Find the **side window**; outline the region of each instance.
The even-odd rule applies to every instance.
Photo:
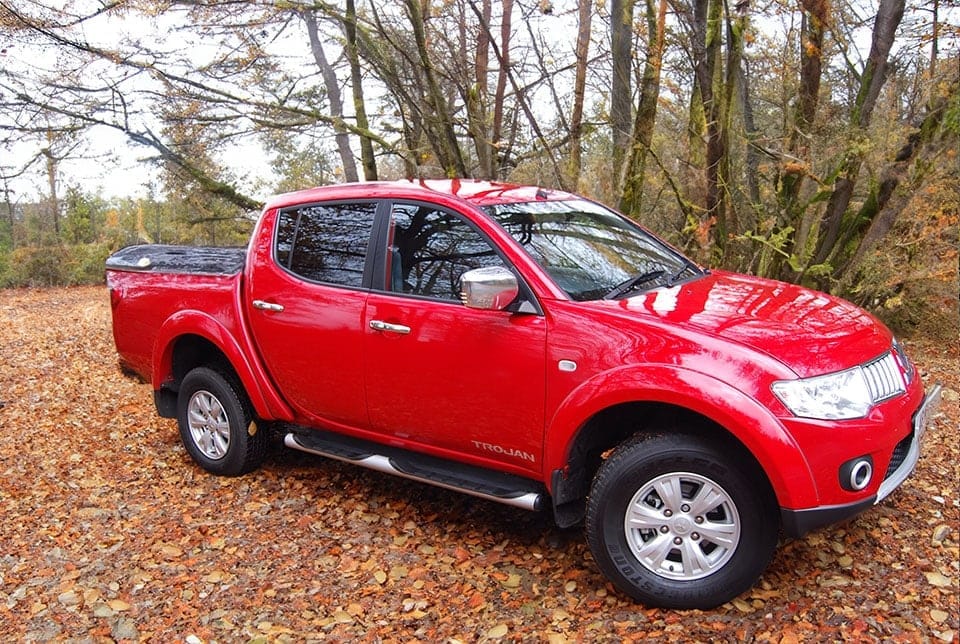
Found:
[[[485,238],[458,216],[431,206],[394,204],[391,216],[391,236],[387,256],[387,283],[391,291],[460,302],[459,278],[463,273],[474,268],[503,265],[501,258]]]
[[[290,256],[293,246],[293,241],[296,234],[296,229],[298,217],[298,213],[295,211],[281,211],[278,216],[277,231],[275,245],[275,254],[277,262],[285,268],[289,268],[290,264]]]
[[[363,272],[375,214],[376,204],[357,204],[315,205],[281,212],[279,217],[275,250],[278,263],[297,275],[309,280],[353,287],[362,287]]]

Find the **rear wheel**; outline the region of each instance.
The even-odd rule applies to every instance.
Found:
[[[205,367],[199,367],[192,370],[184,377],[178,394],[177,415],[181,439],[187,451],[196,462],[206,470],[217,475],[236,476],[256,469],[262,462],[265,455],[268,439],[265,432],[259,431],[250,411],[250,406],[242,389],[215,370]]]
[[[588,502],[586,524],[588,542],[599,567],[620,589],[644,604],[674,608],[712,608],[739,595],[753,585],[767,565],[775,548],[779,529],[775,505],[765,485],[749,473],[753,468],[733,467],[727,451],[697,436],[667,434],[663,435],[639,435],[621,446],[602,464],[593,481]]]

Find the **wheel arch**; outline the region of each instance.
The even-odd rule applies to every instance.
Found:
[[[189,371],[198,366],[211,366],[232,376],[247,396],[256,416],[266,420],[289,419],[290,412],[274,390],[262,387],[260,382],[267,382],[265,373],[258,364],[252,364],[234,336],[217,320],[206,313],[195,311],[181,311],[169,318],[161,328],[154,348],[152,380],[158,410],[163,417],[175,417],[176,394],[183,379]]]
[[[675,367],[661,369],[642,369],[603,375],[600,381],[590,380],[570,395],[555,415],[546,438],[545,471],[549,473],[549,484],[558,524],[565,527],[582,521],[585,502],[592,480],[606,453],[637,433],[655,431],[668,431],[701,435],[719,443],[734,453],[736,459],[755,469],[780,507],[808,507],[816,504],[817,494],[812,475],[798,446],[782,425],[759,403],[731,386],[707,375]]]

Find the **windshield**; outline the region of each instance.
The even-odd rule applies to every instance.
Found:
[[[541,265],[561,288],[574,300],[612,299],[661,286],[667,286],[704,274],[701,270],[684,257],[624,218],[598,204],[583,200],[541,201],[488,206],[484,210],[518,242],[523,246],[531,257]]]

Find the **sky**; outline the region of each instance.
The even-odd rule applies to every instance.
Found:
[[[73,187],[108,198],[139,198],[159,194],[162,183],[157,164],[149,161],[156,156],[156,150],[132,141],[123,132],[106,126],[95,126],[84,134],[72,154],[61,162],[58,169],[58,193],[61,197],[68,188]],[[111,49],[124,40],[158,43],[168,52],[190,51],[190,61],[198,66],[204,62],[204,56],[212,56],[216,50],[183,40],[176,24],[185,18],[181,11],[155,19],[149,19],[137,14],[99,16],[83,24],[77,35],[92,45]],[[238,181],[246,195],[263,200],[270,195],[266,185],[275,182],[274,174],[262,149],[254,145],[240,147],[233,145],[221,150],[223,164],[238,176],[251,179]],[[11,42],[0,40],[0,63],[11,71],[31,74],[31,66],[55,70],[64,61],[58,48],[35,41],[14,38]],[[8,182],[15,201],[27,202],[41,199],[50,194],[44,159],[40,158],[31,165],[31,171]],[[37,158],[44,142],[24,138],[5,150],[0,150],[0,165],[4,172]],[[159,124],[148,123],[152,130],[159,131]],[[93,14],[99,3],[85,11]],[[94,86],[99,78],[87,77]],[[55,0],[50,6],[60,5],[62,0]]]
[[[89,131],[77,153],[83,155],[64,160],[60,165],[58,194],[62,195],[69,187],[78,187],[85,192],[100,195],[108,199],[128,197],[146,198],[152,195],[158,196],[162,182],[157,165],[148,160],[156,156],[153,149],[131,142],[123,133],[100,125]],[[277,177],[260,147],[251,145],[247,148],[236,147],[223,153],[225,164],[238,174],[251,178],[241,182],[245,188],[244,194],[263,201],[270,196],[270,189],[263,184],[272,184]],[[40,199],[50,193],[42,159],[33,165],[33,171],[10,181],[10,188],[21,202]],[[14,163],[19,159],[27,160],[36,155],[37,145],[30,144],[13,151]]]

